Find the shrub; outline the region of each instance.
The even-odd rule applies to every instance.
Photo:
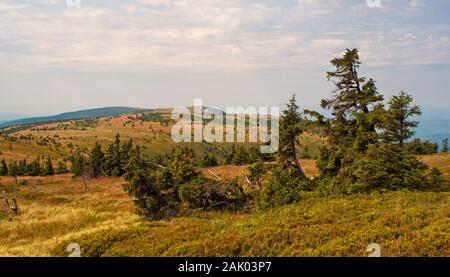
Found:
[[[218,181],[207,178],[201,175],[199,177],[188,183],[181,185],[178,192],[181,200],[184,204],[190,208],[199,209],[197,208],[207,209],[225,207],[233,208],[238,207],[245,203],[246,199],[246,196],[241,186],[235,181]]]
[[[199,208],[206,209],[222,207],[237,207],[245,202],[245,195],[242,189],[237,182],[223,181],[218,181],[210,179],[201,174],[193,165],[192,160],[193,152],[187,149],[177,149],[168,166],[164,168],[141,157],[139,152],[134,153],[126,169],[124,190],[133,198],[138,213],[150,219],[159,219],[177,214],[182,206],[197,209]]]
[[[423,141],[419,139],[414,139],[413,141],[409,142],[404,145],[406,150],[413,154],[420,155],[432,154],[437,153],[439,147],[438,144],[428,141]]]
[[[212,154],[207,153],[204,157],[200,164],[201,167],[210,167],[217,166],[218,164],[218,162],[215,156]]]
[[[304,191],[309,191],[313,189],[313,184],[311,181],[304,178],[293,168],[277,168],[272,171],[272,175],[269,177],[268,184],[262,191],[258,199],[257,204],[260,209],[266,209],[294,203],[299,201],[301,197],[301,193]]]
[[[436,189],[442,185],[442,181],[439,170],[435,169],[428,171],[428,167],[420,161],[412,154],[395,145],[381,144],[383,145],[369,145],[367,152],[356,156],[352,164],[342,167],[337,175],[332,177],[325,177],[320,180],[322,191],[333,194],[340,193],[348,194],[357,193],[366,193],[374,191],[383,191],[405,189],[426,191]]]

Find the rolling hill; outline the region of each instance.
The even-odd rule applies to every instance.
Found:
[[[104,108],[100,108],[85,110],[70,112],[52,116],[38,117],[26,118],[4,122],[0,124],[0,128],[4,128],[13,126],[37,124],[54,122],[72,120],[92,118],[103,117],[115,116],[127,113],[137,112],[143,109],[128,107],[106,107]]]

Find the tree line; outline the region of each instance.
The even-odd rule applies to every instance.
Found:
[[[42,159],[39,157],[32,161],[28,163],[26,159],[19,161],[10,161],[8,164],[4,159],[0,161],[0,176],[51,176],[57,174],[65,174],[69,172],[65,161],[58,161],[56,167],[53,166],[52,159],[49,155],[47,158]]]

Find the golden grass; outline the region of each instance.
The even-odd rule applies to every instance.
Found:
[[[62,241],[76,235],[80,235],[101,230],[107,228],[116,228],[130,226],[138,222],[138,217],[133,214],[133,205],[128,197],[123,191],[121,185],[124,181],[116,179],[88,180],[89,191],[85,192],[82,181],[73,179],[69,176],[56,176],[52,177],[22,177],[18,180],[28,180],[28,186],[15,186],[18,191],[17,196],[20,212],[19,216],[7,215],[3,201],[0,216],[0,256],[49,256],[49,250]],[[0,181],[8,191],[12,191],[13,179],[3,177]]]

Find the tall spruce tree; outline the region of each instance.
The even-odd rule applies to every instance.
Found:
[[[109,146],[105,154],[105,174],[109,176],[118,177],[116,176],[121,176],[123,173],[124,162],[122,161],[121,152],[121,146],[120,135],[116,133],[115,141],[110,145]]]
[[[411,117],[421,115],[421,110],[419,106],[413,104],[413,97],[409,94],[402,90],[398,95],[392,96],[388,104],[388,108],[385,121],[383,125],[383,137],[386,143],[395,143],[402,147],[406,141],[414,135],[413,127],[415,129],[418,125],[417,121],[410,120]]]
[[[88,173],[90,178],[99,178],[104,177],[105,173],[104,174],[105,157],[103,152],[102,152],[100,144],[97,142],[91,151],[88,163]]]
[[[293,164],[298,172],[302,177],[307,178],[298,160],[297,156],[297,152],[296,148],[299,143],[298,140],[298,136],[303,133],[301,126],[302,118],[296,100],[294,93],[291,98],[287,104],[287,108],[283,111],[280,122],[280,140],[279,157],[279,161],[283,164],[289,166]]]
[[[76,155],[72,158],[71,165],[71,173],[72,173],[74,177],[78,177],[82,176],[87,173],[86,172],[87,164],[86,159],[80,151],[77,151]]]
[[[374,80],[358,76],[358,70],[361,64],[357,49],[347,49],[345,53],[342,57],[331,60],[331,64],[335,67],[334,71],[327,72],[327,77],[329,81],[333,81],[336,87],[331,98],[322,100],[321,104],[322,108],[331,110],[333,116],[326,121],[326,130],[328,141],[327,147],[322,149],[321,156],[318,161],[318,168],[324,174],[332,176],[337,174],[340,168],[345,164],[350,164],[358,153],[364,153],[370,144],[377,143],[378,139],[377,128],[382,122],[383,107],[383,96],[379,93]]]

